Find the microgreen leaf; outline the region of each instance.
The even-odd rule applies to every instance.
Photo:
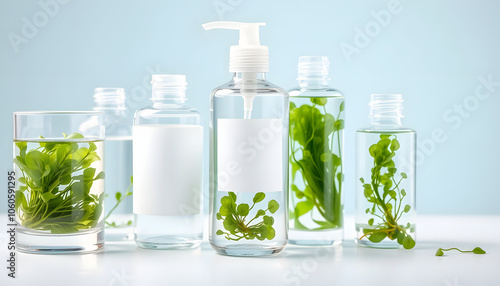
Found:
[[[444,254],[443,250],[441,249],[443,248],[440,248],[436,251],[435,256],[443,256]]]
[[[482,249],[480,247],[476,247],[471,251],[475,254],[486,254],[486,252]]]
[[[387,233],[383,232],[375,232],[369,235],[368,234],[368,239],[372,242],[377,243],[381,241],[385,238],[387,237]]]
[[[238,205],[237,209],[238,215],[243,216],[247,216],[249,212],[249,205],[247,204],[241,204],[239,205]]]
[[[254,204],[255,203],[258,203],[265,199],[266,195],[262,192],[258,192],[260,193],[256,193],[253,199]]]
[[[403,239],[403,247],[406,249],[412,249],[415,245],[416,244],[414,240],[410,235],[406,235]]]
[[[270,202],[269,200],[268,207],[269,211],[273,214],[279,209],[279,205],[276,200],[271,200]]]

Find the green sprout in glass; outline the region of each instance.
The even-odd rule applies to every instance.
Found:
[[[399,222],[404,213],[410,212],[411,206],[407,204],[403,206],[402,203],[407,194],[405,190],[400,188],[401,182],[407,178],[407,174],[403,172],[400,173],[400,179],[396,178],[397,169],[393,160],[400,145],[395,135],[386,134],[382,134],[378,143],[374,144],[369,147],[369,153],[374,159],[374,165],[371,171],[371,183],[366,183],[364,179],[360,178],[364,188],[364,195],[368,201],[374,205],[370,208],[367,208],[365,212],[378,218],[382,222],[375,224],[375,218],[369,218],[368,225],[372,227],[363,229],[364,234],[360,239],[365,237],[373,243],[377,243],[387,238],[391,240],[395,240],[406,249],[410,249],[415,246],[415,242],[408,232],[411,227],[410,222],[405,226],[400,225]]]
[[[251,207],[245,203],[240,203],[239,205],[236,203],[237,197],[234,192],[229,192],[228,195],[221,198],[221,206],[218,213],[216,214],[217,220],[223,220],[223,224],[225,231],[221,230],[217,230],[216,235],[224,235],[227,240],[239,241],[244,238],[247,240],[252,240],[256,238],[259,240],[272,240],[275,236],[275,229],[273,228],[274,220],[272,216],[266,215],[268,211],[273,215],[279,208],[279,203],[275,200],[269,201],[267,209],[259,209],[250,220],[248,216],[256,204],[264,200],[266,196],[263,192],[256,193],[253,199],[253,203]],[[255,221],[259,219],[259,223]]]
[[[133,176],[131,176],[130,180],[130,184],[123,195],[121,192],[116,192],[115,195],[116,202],[115,204],[108,213],[105,217],[105,223],[107,227],[111,227],[116,228],[128,226],[132,225],[132,220],[130,220],[126,223],[122,224],[119,224],[113,221],[109,221],[108,219],[114,211],[126,197],[132,196],[132,192],[129,190],[132,188],[133,184]]]

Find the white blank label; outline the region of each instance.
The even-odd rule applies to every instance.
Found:
[[[133,127],[133,169],[134,181],[133,208],[135,214],[173,216],[200,214],[200,207],[199,202],[201,194],[202,168],[203,132],[202,126],[190,125],[141,125]]]
[[[283,146],[282,129],[282,123],[281,119],[218,119],[217,124],[217,152],[218,190],[226,192],[274,192],[283,190],[283,171],[282,150]]]

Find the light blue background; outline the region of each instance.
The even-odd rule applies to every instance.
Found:
[[[11,168],[12,112],[36,110],[90,110],[93,104],[93,89],[98,86],[125,87],[129,97],[128,105],[134,110],[148,104],[150,74],[155,73],[187,74],[190,104],[200,110],[207,125],[209,94],[213,88],[229,80],[228,65],[229,45],[237,43],[237,33],[230,31],[204,31],[200,24],[214,20],[263,21],[268,25],[261,29],[261,41],[270,48],[270,81],[288,89],[295,85],[297,57],[301,55],[325,55],[331,58],[333,86],[345,92],[347,103],[345,150],[347,192],[345,198],[346,213],[354,211],[354,130],[367,124],[369,94],[374,93],[402,93],[405,99],[404,124],[418,131],[419,155],[417,194],[417,211],[422,214],[499,214],[500,189],[498,185],[500,123],[500,86],[491,87],[489,98],[477,99],[476,89],[480,97],[490,90],[480,86],[480,76],[500,83],[500,38],[498,34],[500,1],[456,1],[362,0],[354,1],[311,0],[305,1],[235,0],[175,1],[64,1],[48,15],[37,1],[12,1],[0,0],[0,172],[0,185],[6,190],[6,172]],[[376,14],[393,6],[390,20],[376,24]],[[38,25],[37,31],[23,34],[24,18]],[[359,50],[349,57],[341,49],[348,44]],[[11,43],[13,33],[27,41],[16,46]],[[362,43],[355,43],[360,34],[357,29],[371,35]],[[2,192],[0,210],[5,212],[5,192]],[[464,112],[453,111],[459,104],[464,105]]]

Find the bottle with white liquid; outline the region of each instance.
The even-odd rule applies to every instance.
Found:
[[[131,184],[132,168],[132,121],[129,117],[125,103],[126,96],[123,88],[97,87],[94,93],[94,105],[93,110],[105,113],[105,130],[106,134],[105,141],[105,190],[106,194],[105,201],[105,240],[110,241],[119,241],[132,239],[133,234],[132,229],[132,222],[133,218],[132,207],[132,188]]]
[[[259,27],[265,23],[222,22],[203,24],[204,29],[230,29],[239,30],[240,36],[239,45],[231,46],[229,71],[233,73],[232,80],[212,91],[210,107],[210,186],[211,190],[209,239],[213,248],[220,254],[235,256],[262,256],[280,253],[287,245],[288,207],[287,203],[288,135],[288,94],[281,88],[267,81],[266,76],[269,68],[268,47],[259,44]]]
[[[202,213],[201,209],[203,145],[203,129],[200,123],[200,117],[199,113],[185,104],[186,100],[185,92],[187,83],[185,75],[152,75],[152,106],[138,110],[135,115],[133,131],[134,185],[133,207],[134,213],[134,235],[135,241],[140,247],[155,249],[174,249],[196,247],[202,242]]]

